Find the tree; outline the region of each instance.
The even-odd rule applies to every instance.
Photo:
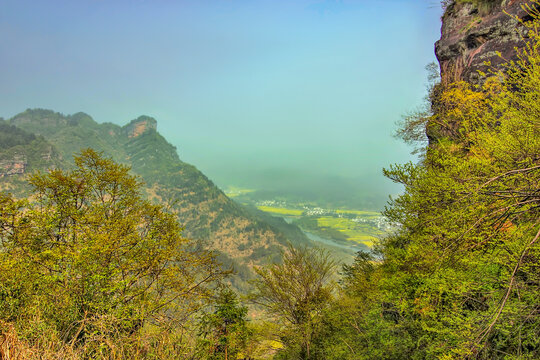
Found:
[[[57,170],[36,174],[29,180],[35,191],[29,201],[17,201],[5,196],[1,197],[0,302],[10,305],[1,307],[0,318],[10,321],[17,319],[19,324],[38,318],[68,344],[83,343],[91,338],[136,333],[149,323],[183,322],[210,294],[209,284],[221,278],[223,273],[212,254],[204,251],[193,251],[193,242],[181,236],[181,229],[174,216],[161,207],[143,199],[140,192],[141,182],[134,176],[129,174],[129,168],[115,163],[89,148],[75,158],[75,168],[69,171]]]
[[[204,352],[208,354],[208,359],[217,360],[237,359],[239,355],[246,349],[248,339],[250,335],[246,318],[248,309],[244,306],[241,306],[238,301],[237,296],[230,288],[223,288],[219,293],[216,302],[215,307],[213,312],[204,314],[201,320],[200,330],[203,338]]]
[[[529,27],[527,46],[519,52],[519,59],[478,87],[462,82],[438,87],[432,97],[431,114],[404,128],[405,140],[414,140],[424,120],[431,140],[419,162],[393,166],[384,171],[388,177],[404,186],[405,193],[391,200],[383,214],[398,227],[377,246],[378,256],[375,260],[361,253],[353,265],[345,268],[342,293],[326,314],[323,328],[314,342],[315,346],[324,348],[327,359],[535,359],[540,358],[540,176],[540,42],[538,11],[534,9],[531,21],[524,24]]]
[[[253,298],[256,303],[263,306],[273,315],[278,317],[278,321],[282,322],[286,328],[282,339],[291,351],[295,352],[294,348],[296,344],[300,345],[297,356],[302,359],[310,359],[312,338],[320,322],[322,311],[328,304],[332,296],[334,285],[332,278],[335,273],[335,263],[324,249],[303,247],[297,248],[290,245],[282,255],[282,264],[275,263],[265,268],[257,268],[258,279],[254,283],[256,290]]]

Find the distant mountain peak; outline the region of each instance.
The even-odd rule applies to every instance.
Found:
[[[25,129],[25,130],[35,134],[47,136],[58,132],[61,128],[81,126],[86,127],[95,127],[99,125],[91,116],[83,112],[79,112],[72,115],[65,115],[61,113],[46,109],[35,108],[37,109],[29,109],[17,115],[10,120],[11,124]]]
[[[73,125],[85,124],[90,125],[97,125],[96,121],[89,115],[83,112],[78,112],[74,114],[69,116],[69,122]]]
[[[133,120],[128,124],[123,127],[125,132],[129,138],[134,138],[152,130],[155,131],[157,130],[157,122],[154,118],[147,116],[143,115]]]
[[[20,125],[33,124],[44,126],[54,126],[65,125],[67,121],[63,114],[46,109],[37,108],[35,109],[28,109],[12,118],[10,122],[12,124],[18,126]]]

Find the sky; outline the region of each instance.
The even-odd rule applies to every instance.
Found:
[[[178,150],[181,159],[196,166],[221,187],[232,185],[256,188],[277,186],[285,189],[292,178],[308,187],[312,184],[348,183],[347,191],[395,193],[400,191],[382,176],[382,167],[414,160],[409,148],[392,136],[400,117],[421,105],[426,92],[426,64],[435,61],[433,46],[440,35],[440,6],[437,0],[68,0],[0,0],[0,117],[9,118],[28,108],[44,108],[68,114],[84,111],[100,122],[111,122],[122,125],[143,114],[157,118],[159,130]]]

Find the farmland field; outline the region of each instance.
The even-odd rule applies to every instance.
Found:
[[[303,214],[303,210],[293,209],[275,207],[267,206],[256,206],[259,210],[277,215],[290,216],[300,216]]]
[[[228,197],[233,198],[241,196],[254,192],[256,190],[251,189],[247,189],[233,186],[229,186],[228,188],[224,190],[225,193]]]
[[[370,247],[379,239],[384,236],[388,229],[380,213],[372,211],[339,209],[333,210],[302,206],[297,204],[285,206],[279,202],[279,206],[263,205],[257,205],[258,209],[273,215],[287,218],[304,230],[318,235],[318,236],[336,241],[342,243],[352,242]]]
[[[365,217],[379,217],[382,215],[378,212],[371,211],[355,210],[347,210],[339,209],[334,211],[338,214],[348,214],[360,216]]]
[[[381,238],[385,236],[391,229],[382,215],[378,212],[370,210],[349,208],[332,208],[313,202],[303,202],[282,196],[270,197],[255,190],[232,186],[227,188],[226,194],[242,204],[254,207],[273,216],[285,218],[287,222],[296,224],[304,231],[345,246],[363,246],[371,247]]]
[[[323,229],[327,228],[339,231],[341,233],[345,236],[348,241],[352,241],[363,244],[370,247],[382,236],[384,235],[384,231],[382,231],[375,226],[368,223],[356,222],[348,218],[338,217],[321,217],[317,219],[317,225],[319,229]]]

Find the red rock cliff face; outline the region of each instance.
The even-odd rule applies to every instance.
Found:
[[[0,178],[7,176],[15,175],[20,174],[24,174],[27,166],[27,161],[25,155],[15,155],[13,158],[5,160],[0,160]]]
[[[524,7],[530,1],[522,0],[484,0],[471,3],[453,3],[448,6],[442,19],[441,39],[435,44],[435,52],[440,64],[442,83],[447,84],[461,79],[473,83],[478,83],[483,80],[477,71],[487,72],[489,68],[485,63],[489,61],[494,69],[509,60],[513,60],[517,57],[515,49],[523,46],[526,35],[526,30],[519,20],[527,21],[530,17]]]

